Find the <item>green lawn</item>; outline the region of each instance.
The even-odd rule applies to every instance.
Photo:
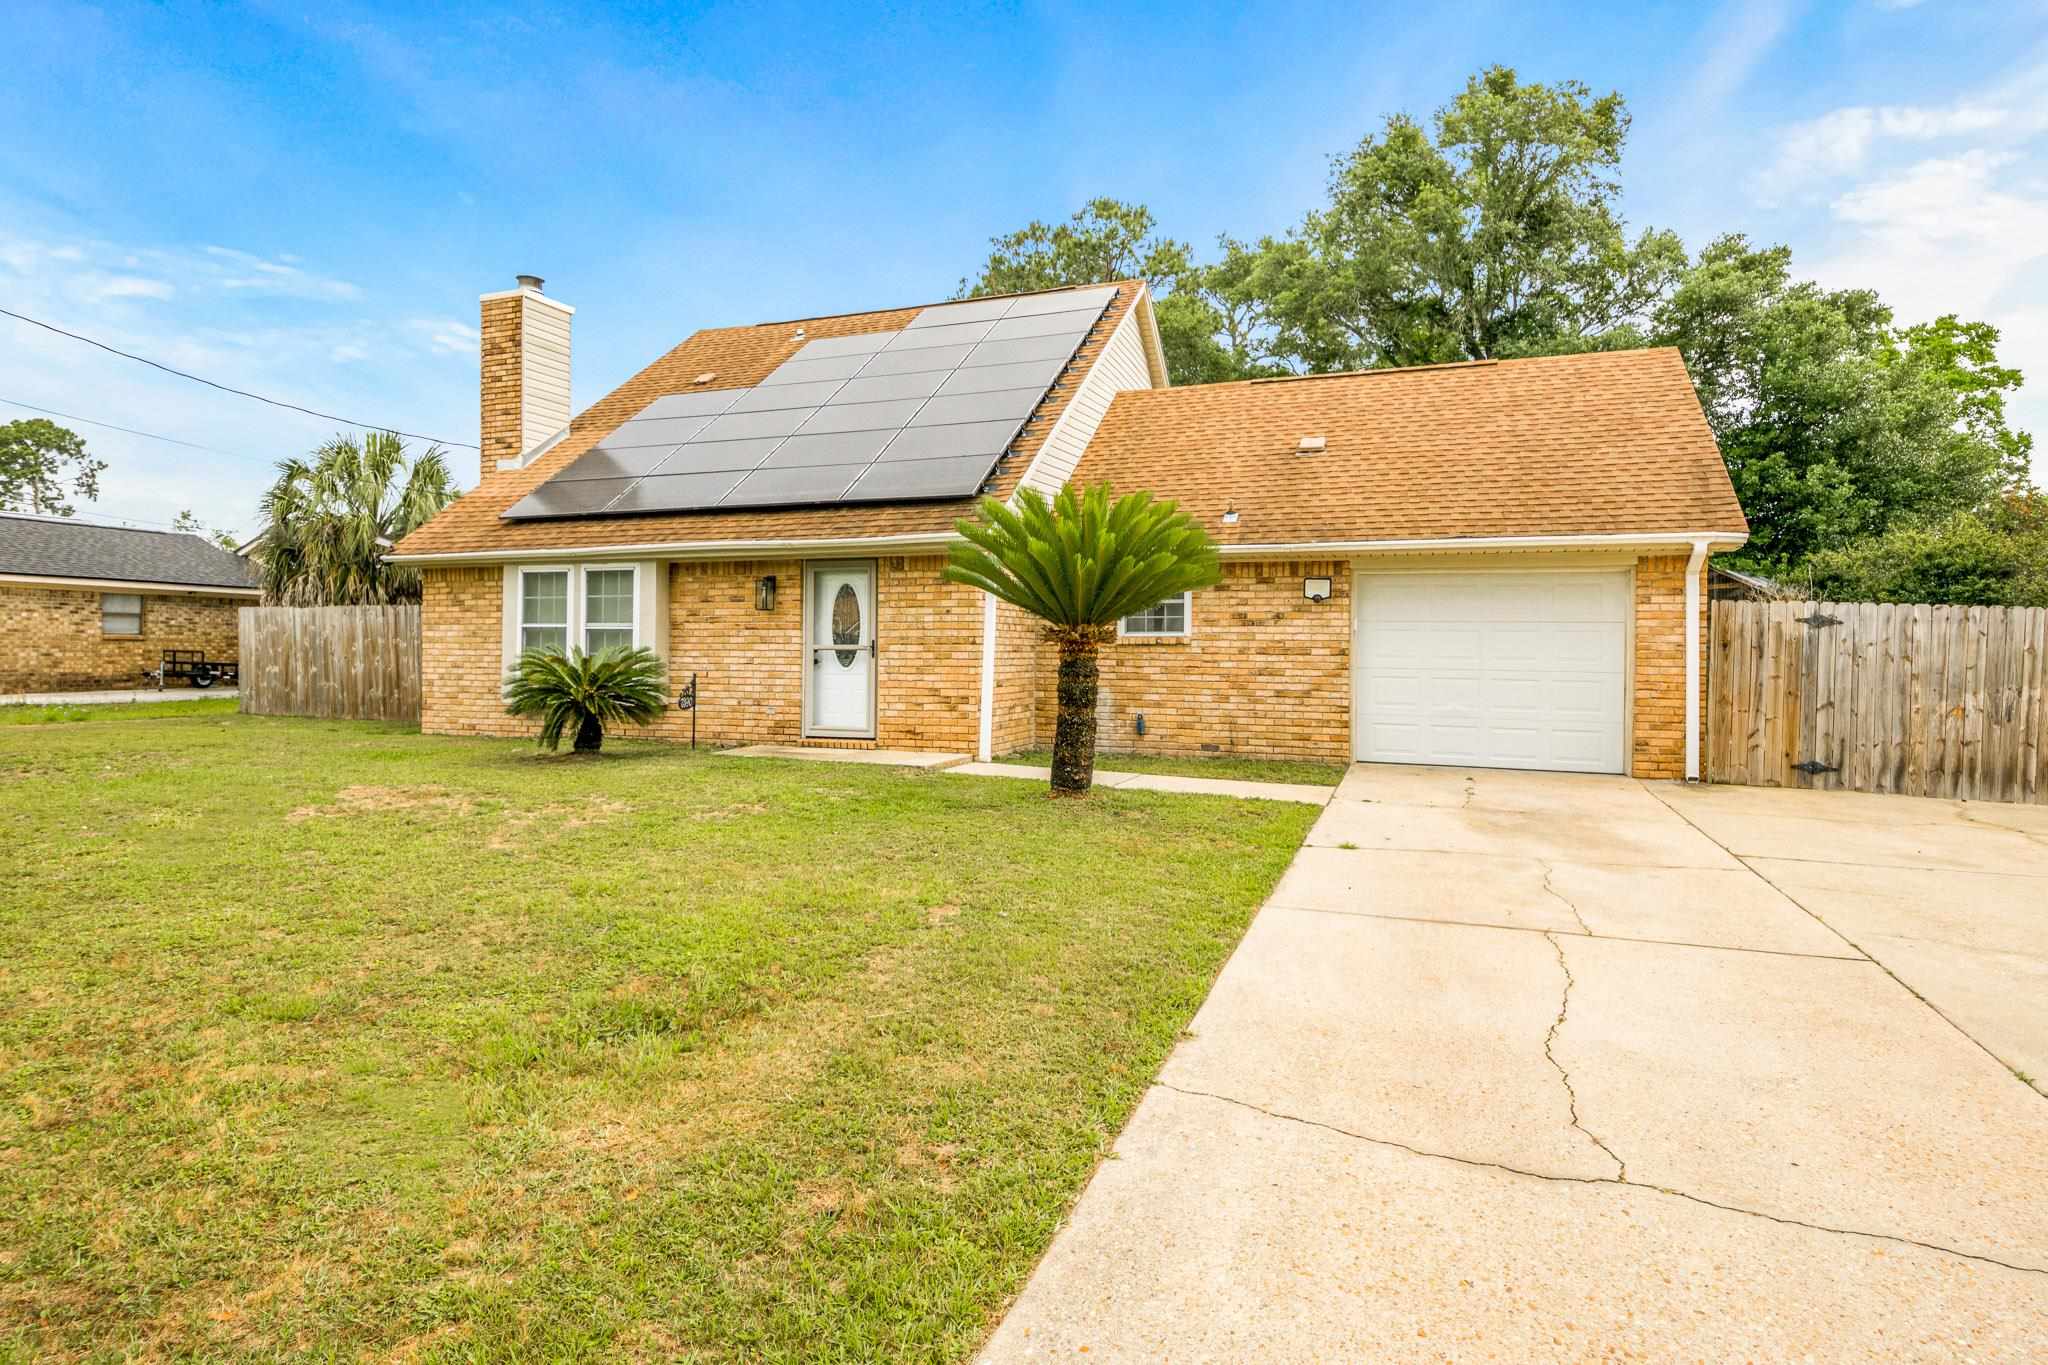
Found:
[[[160,702],[75,704],[0,704],[0,725],[34,725],[78,721],[159,719],[174,716],[228,716],[236,713],[238,703],[236,698],[202,697],[169,700]]]
[[[1236,780],[1294,783],[1334,786],[1345,776],[1346,764],[1295,760],[1251,758],[1231,756],[1180,756],[1099,752],[1096,765],[1098,771],[1108,771],[1176,775]],[[1050,749],[1021,752],[999,758],[998,762],[1046,767],[1052,762]]]
[[[424,738],[395,727],[204,714],[141,724],[99,719],[1,729],[0,733],[0,1358],[961,1359],[971,1354],[1037,1258],[1315,815],[1313,807],[1129,792],[1054,803],[1031,784],[621,745],[596,761],[539,758],[526,743]]]

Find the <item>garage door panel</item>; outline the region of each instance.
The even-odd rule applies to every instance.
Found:
[[[1358,757],[1364,760],[1621,771],[1629,593],[1627,572],[1529,572],[1360,575],[1358,601]]]

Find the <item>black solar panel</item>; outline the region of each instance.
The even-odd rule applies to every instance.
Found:
[[[1116,294],[1108,287],[1019,297],[966,300],[923,309],[903,330],[809,339],[757,385],[661,396],[504,514],[514,519],[968,497],[978,492]]]

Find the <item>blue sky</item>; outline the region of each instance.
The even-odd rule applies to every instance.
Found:
[[[1676,228],[1693,248],[1722,230],[1792,245],[1798,270],[1831,284],[1875,287],[1910,321],[1951,310],[2001,324],[2007,357],[2037,378],[2017,408],[2048,446],[2048,0],[1677,4],[1208,5],[893,7],[83,6],[12,0],[0,117],[0,303],[208,376],[342,415],[475,442],[477,296],[527,270],[575,307],[575,404],[580,410],[694,328],[926,301],[948,295],[997,233],[1103,194],[1148,202],[1171,234],[1196,243],[1284,230],[1320,199],[1329,161],[1395,110],[1427,114],[1490,62],[1626,94],[1636,121],[1623,178],[1631,223]],[[0,398],[181,438],[201,451],[76,424],[109,467],[94,514],[160,523],[189,506],[213,524],[246,531],[274,460],[317,445],[335,426],[210,392],[0,317]],[[457,473],[474,482],[474,452],[455,450]]]

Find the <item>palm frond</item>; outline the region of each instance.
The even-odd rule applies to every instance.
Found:
[[[665,712],[666,668],[650,649],[613,647],[589,654],[579,650],[534,649],[522,654],[504,680],[507,713],[541,720],[540,745],[552,751],[558,748],[565,729],[581,734],[586,722],[595,722],[601,733],[628,724],[651,724]]]

